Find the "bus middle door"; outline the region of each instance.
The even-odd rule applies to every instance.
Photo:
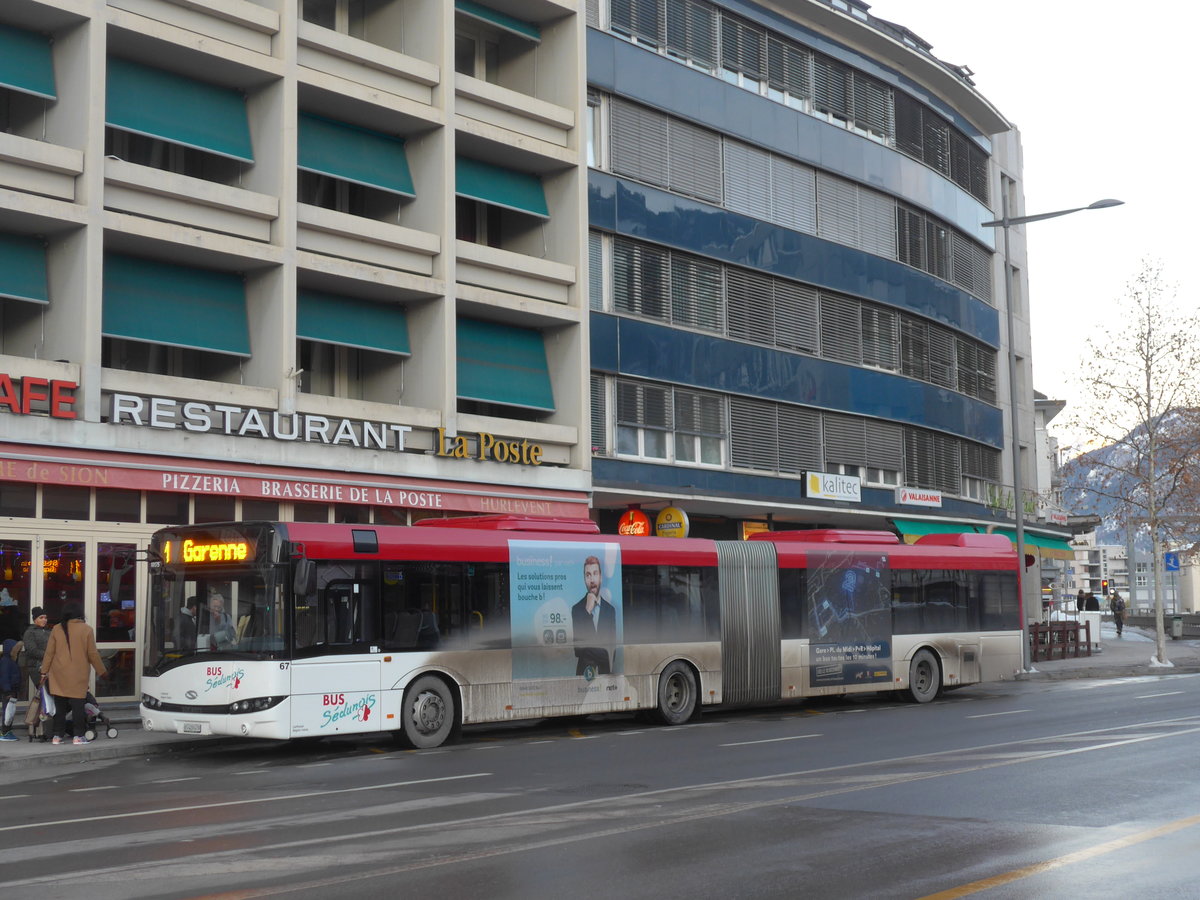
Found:
[[[334,580],[318,587],[312,643],[298,648],[293,667],[293,696],[292,737],[375,732],[380,730],[380,659],[377,652],[378,638],[373,623],[378,616],[370,583],[354,580]]]

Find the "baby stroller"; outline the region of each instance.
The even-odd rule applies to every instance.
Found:
[[[69,711],[66,720],[66,731],[69,736],[80,734],[89,742],[96,739],[98,733],[102,728],[107,737],[111,739],[118,737],[118,731],[112,724],[110,720],[103,712],[94,695],[89,691],[86,696],[84,706],[86,720],[82,731],[76,731],[73,720],[73,716]]]
[[[103,712],[94,695],[89,691],[84,700],[85,721],[81,730],[76,731],[72,712],[67,710],[65,734],[70,737],[80,735],[89,741],[95,740],[101,727],[109,739],[118,737],[118,731]],[[29,740],[39,739],[43,742],[49,740],[53,715],[51,701],[39,698],[36,719],[36,728],[29,729]],[[29,707],[33,710],[33,702]]]

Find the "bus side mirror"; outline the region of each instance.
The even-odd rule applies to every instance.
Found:
[[[307,596],[316,591],[316,567],[313,561],[306,558],[298,559],[295,566],[293,590],[295,594]]]

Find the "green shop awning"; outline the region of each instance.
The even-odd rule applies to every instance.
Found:
[[[50,43],[46,36],[0,24],[0,86],[45,99],[56,99],[55,81]]]
[[[313,341],[406,356],[411,353],[405,311],[398,306],[361,299],[305,290],[300,290],[297,296],[297,337]]]
[[[49,300],[45,247],[43,241],[34,237],[5,233],[0,233],[0,297],[46,304]]]
[[[1027,547],[1035,548],[1040,556],[1055,559],[1074,560],[1074,551],[1068,542],[1059,538],[1041,534],[1025,529],[1024,534],[1024,541]],[[996,528],[991,532],[995,534],[1002,534],[1015,544],[1016,540],[1015,530]]]
[[[893,523],[903,536],[906,543],[914,543],[921,537],[932,534],[948,534],[975,533],[976,529],[972,526],[957,523],[932,521],[893,519]]]
[[[298,120],[298,139],[299,169],[409,197],[416,195],[402,140],[382,133],[308,114],[301,113]]]
[[[254,162],[245,100],[241,92],[188,78],[174,73],[118,58],[109,58],[107,72],[106,123],[115,128],[247,162]]]
[[[455,7],[458,12],[515,35],[536,42],[540,42],[540,28],[534,24],[526,22],[485,6],[465,0],[456,0]]]
[[[145,259],[109,254],[104,260],[102,333],[109,337],[250,357],[250,346],[243,277],[238,274],[186,267]]]
[[[542,184],[537,176],[504,168],[472,159],[460,157],[456,162],[456,193],[460,196],[547,219],[549,215]]]
[[[458,398],[552,412],[555,408],[543,336],[539,331],[488,321],[460,318],[457,322],[457,364]]]

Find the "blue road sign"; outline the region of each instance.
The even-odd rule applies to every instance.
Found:
[[[1164,554],[1164,565],[1165,571],[1180,571],[1180,558],[1178,553],[1170,552]]]

